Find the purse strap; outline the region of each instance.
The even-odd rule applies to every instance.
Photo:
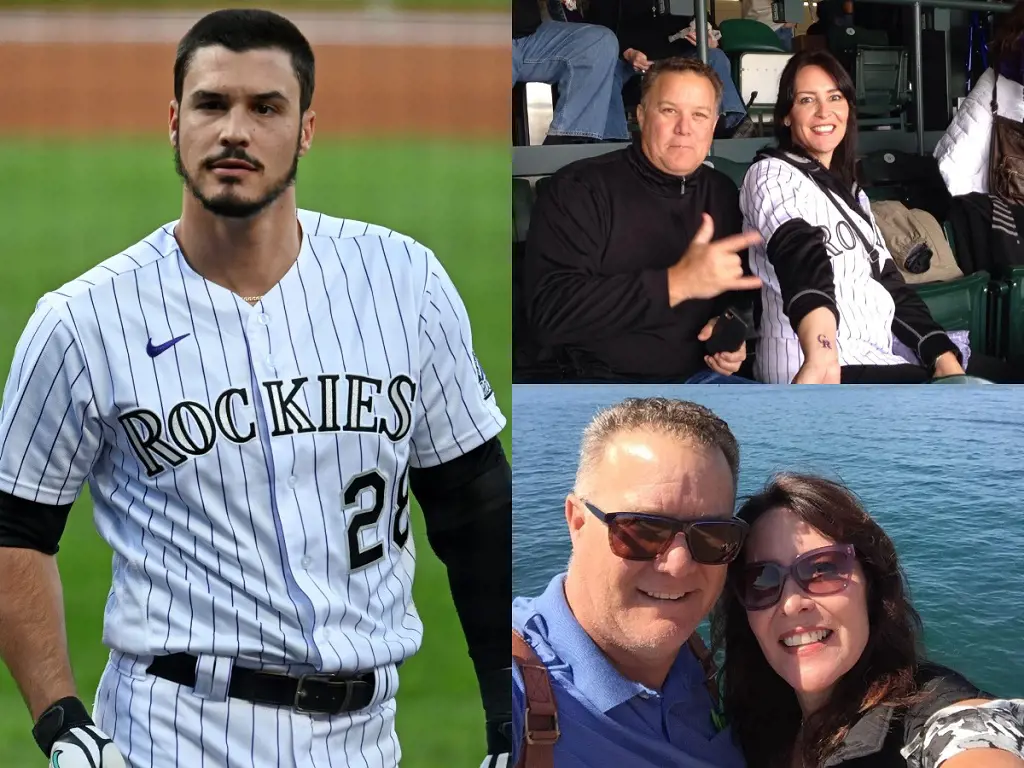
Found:
[[[841,201],[837,200],[833,192],[823,185],[818,183],[808,172],[796,165],[789,163],[805,174],[825,195],[835,208],[845,219],[855,234],[859,238],[867,253],[869,258],[872,275],[875,280],[879,280],[881,275],[880,262],[880,256],[874,244],[870,244],[860,228],[852,218]],[[855,191],[855,201],[859,204]],[[870,225],[870,216],[866,220]]]
[[[554,746],[560,735],[557,705],[547,668],[521,634],[513,628],[512,639],[512,655],[522,672],[527,703],[525,717],[524,740],[517,768],[553,768],[554,756]]]
[[[993,83],[992,98],[990,104],[993,117],[998,115],[997,95],[998,85],[998,81],[999,75],[998,70],[994,68],[993,70],[995,75]]]
[[[881,275],[880,262],[881,258],[875,245],[869,242],[860,228],[852,218],[840,201],[835,198],[831,190],[823,187],[820,187],[826,196],[831,201],[833,205],[845,219],[861,242],[867,253],[869,258],[872,275],[875,280],[879,280]]]

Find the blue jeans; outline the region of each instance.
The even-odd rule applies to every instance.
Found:
[[[614,34],[605,27],[588,24],[546,21],[530,36],[512,40],[512,82],[536,82],[558,85],[559,95],[548,135],[628,140],[629,136],[621,93],[618,43]]]
[[[780,40],[780,41],[788,52],[792,52],[792,48],[794,37],[794,28],[789,28],[781,27],[775,30],[775,31]]]
[[[724,375],[708,369],[699,372],[686,380],[685,384],[757,384],[758,382],[735,375]]]

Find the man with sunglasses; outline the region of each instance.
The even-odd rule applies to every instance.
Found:
[[[629,399],[600,413],[584,430],[575,487],[564,502],[572,549],[567,570],[554,577],[540,597],[513,600],[513,655],[524,660],[513,664],[512,766],[571,768],[686,766],[690,768],[727,768],[744,764],[741,754],[721,727],[715,703],[717,688],[707,682],[713,667],[695,631],[715,604],[725,584],[727,565],[738,555],[749,527],[733,516],[739,460],[737,442],[724,421],[702,406],[675,399]]]

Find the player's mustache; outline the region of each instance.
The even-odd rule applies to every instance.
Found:
[[[216,157],[208,159],[205,163],[206,168],[212,168],[214,164],[226,160],[239,160],[247,163],[251,165],[257,170],[262,170],[263,167],[261,163],[247,154],[244,149],[238,147],[226,149],[224,153]]]

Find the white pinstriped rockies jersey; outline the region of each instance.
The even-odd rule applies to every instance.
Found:
[[[744,219],[744,229],[753,229],[761,234],[764,242],[749,248],[751,271],[762,280],[760,325],[754,369],[755,378],[766,383],[791,383],[804,361],[798,337],[784,311],[781,290],[775,270],[767,257],[766,246],[777,229],[791,219],[800,219],[822,228],[833,267],[836,299],[840,318],[837,337],[837,351],[841,365],[875,365],[906,364],[906,360],[893,353],[892,323],[895,313],[895,302],[884,286],[872,277],[870,258],[860,239],[831,201],[804,173],[779,158],[764,158],[753,164],[746,173],[740,193],[740,203]],[[868,241],[875,245],[880,257],[879,270],[890,257],[872,214],[870,230],[862,216],[841,203]],[[869,201],[861,190],[858,201],[870,215]]]
[[[172,238],[173,222],[40,300],[17,348],[0,412],[0,490],[48,505],[70,504],[88,481],[97,529],[114,550],[113,581],[105,613],[104,643],[115,650],[142,655],[181,651],[247,660],[255,667],[306,666],[329,671],[363,670],[396,663],[419,650],[422,628],[411,594],[415,556],[408,515],[408,469],[448,462],[498,434],[506,422],[475,356],[464,306],[446,272],[430,250],[385,228],[299,211],[304,234],[298,260],[256,307],[192,271]]]

